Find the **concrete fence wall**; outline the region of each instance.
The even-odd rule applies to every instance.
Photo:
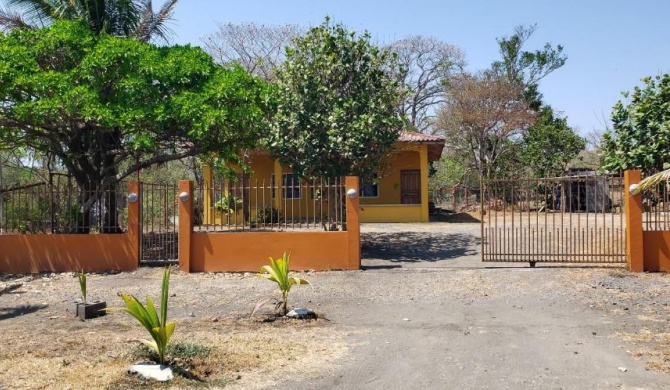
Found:
[[[215,233],[193,232],[193,184],[189,181],[180,181],[179,192],[184,192],[189,196],[185,201],[179,200],[179,267],[186,272],[222,272],[257,271],[268,262],[268,256],[279,257],[284,251],[291,253],[291,268],[298,270],[348,270],[360,268],[360,240],[358,192],[358,177],[347,177],[346,188],[355,190],[356,198],[346,198],[347,231],[318,231],[264,232],[255,231]],[[134,202],[128,202],[128,228],[125,234],[62,234],[0,235],[0,273],[26,273],[118,270],[130,271],[138,268],[140,263],[140,197]],[[141,196],[139,184],[131,181],[127,191]]]
[[[125,234],[62,234],[0,235],[0,273],[23,273],[84,271],[102,271],[107,270],[130,271],[136,269],[139,265],[140,219],[140,204],[139,200],[135,202],[128,202],[128,228]],[[137,182],[129,182],[128,192],[139,193],[139,186]]]
[[[189,181],[180,181],[179,192],[189,194],[187,201],[180,201],[179,214],[180,227],[179,234],[179,257],[180,269],[190,272],[237,272],[242,271],[257,272],[262,265],[268,264],[268,257],[280,257],[284,252],[291,253],[291,268],[297,270],[351,270],[360,268],[360,243],[358,189],[358,177],[347,177],[345,182],[346,190],[353,189],[357,195],[353,198],[346,197],[346,212],[347,230],[330,232],[322,231],[256,232],[194,232],[192,226],[193,214],[193,184]]]

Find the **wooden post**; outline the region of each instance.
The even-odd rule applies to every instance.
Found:
[[[128,184],[128,193],[136,195],[135,201],[129,201],[132,199],[128,199],[127,205],[128,209],[127,233],[133,246],[133,253],[135,253],[136,259],[136,267],[139,267],[140,263],[141,249],[141,236],[142,234],[140,222],[140,207],[142,200],[142,195],[140,189],[140,184],[136,181],[130,181]]]
[[[352,189],[356,192],[353,198],[346,195],[346,217],[349,253],[349,262],[348,260],[349,269],[360,269],[361,265],[361,251],[360,228],[359,186],[359,178],[355,176],[348,176],[345,180],[345,191],[348,191]]]
[[[630,272],[644,272],[644,250],[642,220],[643,207],[642,202],[642,194],[631,195],[629,187],[633,184],[638,184],[641,180],[641,172],[638,170],[627,170],[624,174],[624,199],[626,223],[627,267]]]
[[[191,237],[193,229],[193,185],[192,181],[186,180],[181,180],[178,187],[179,195],[178,194],[179,210],[178,245],[179,261],[180,270],[186,272],[190,272],[191,242]],[[186,200],[182,200],[183,193],[187,196]]]

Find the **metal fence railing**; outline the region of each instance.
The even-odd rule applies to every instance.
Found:
[[[86,233],[119,233],[125,231],[127,224],[126,197],[125,182],[113,188],[104,190],[99,190],[92,188],[81,188],[77,186],[70,180],[64,180],[55,185],[43,182],[16,186],[0,190],[0,234],[63,234]]]
[[[480,201],[483,209],[482,224],[482,257],[484,261],[561,262],[603,262],[612,263],[625,262],[625,231],[626,227],[623,208],[624,194],[623,176],[618,174],[603,175],[593,172],[585,174],[576,174],[562,177],[535,179],[493,180],[487,183]]]
[[[670,231],[670,187],[668,182],[663,182],[653,188],[642,193],[642,202],[644,211],[642,217],[644,231]]]
[[[339,230],[346,230],[345,193],[344,178],[305,180],[292,175],[284,175],[280,184],[272,180],[251,179],[247,176],[241,176],[236,180],[215,183],[211,186],[204,186],[195,189],[195,231],[282,230],[303,230],[318,229],[330,231]]]

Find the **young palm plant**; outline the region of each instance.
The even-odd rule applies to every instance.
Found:
[[[80,287],[80,289],[83,305],[87,304],[87,284],[86,275],[83,269],[77,274],[77,275]]]
[[[288,295],[293,285],[310,284],[307,280],[297,277],[289,276],[290,266],[290,255],[285,252],[281,258],[274,259],[269,256],[270,265],[266,265],[261,268],[260,273],[256,274],[258,276],[274,282],[278,284],[282,296],[282,300],[277,302],[277,308],[281,307],[281,314],[285,316],[288,312]],[[261,306],[269,300],[263,300],[257,305],[252,314]]]
[[[146,302],[146,307],[134,296],[120,293],[127,307],[122,308],[112,308],[108,310],[120,310],[124,311],[136,319],[141,325],[145,327],[150,334],[153,340],[139,340],[158,354],[160,364],[164,364],[165,360],[165,354],[168,343],[175,329],[175,322],[167,322],[169,287],[169,281],[171,269],[167,267],[164,272],[163,276],[160,305],[160,316],[157,311],[151,298],[147,295]]]

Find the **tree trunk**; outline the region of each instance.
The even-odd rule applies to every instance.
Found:
[[[107,206],[105,215],[103,221],[102,229],[102,233],[109,234],[117,234],[124,233],[118,222],[118,215],[117,190],[117,185],[115,184],[109,187],[108,191],[104,192],[102,197],[105,201],[105,205]]]

